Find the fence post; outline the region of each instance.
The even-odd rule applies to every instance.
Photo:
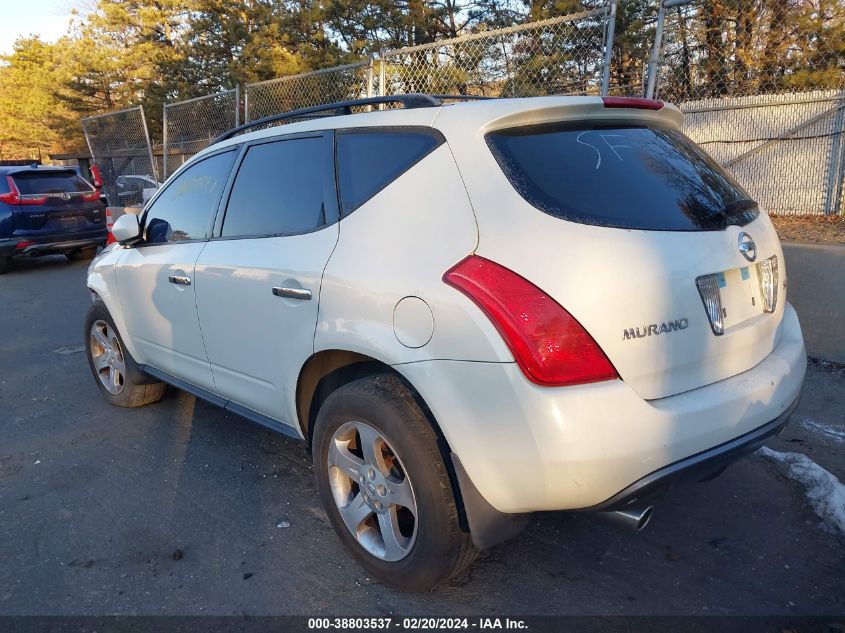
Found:
[[[168,125],[167,106],[166,102],[163,106],[163,159],[162,163],[163,179],[166,179],[168,175],[168,155],[169,151],[168,144]]]
[[[654,99],[657,72],[659,61],[662,51],[662,42],[666,8],[665,3],[661,0],[659,7],[654,42],[648,64],[648,71],[647,86],[645,94],[645,98],[650,99]]]
[[[246,85],[244,92],[244,122],[246,123],[250,121],[249,110],[249,85]]]
[[[602,79],[601,94],[608,95],[612,55],[612,51],[615,34],[615,25],[617,9],[617,0],[610,0],[607,30],[606,47]]]
[[[663,41],[666,10],[672,8],[688,4],[695,0],[661,0],[659,7],[656,27],[655,38],[648,64],[648,72],[647,85],[645,97],[649,99],[653,99],[655,95],[657,78],[659,74],[659,65],[663,52]]]
[[[153,173],[152,176],[156,182],[159,182],[157,166],[154,159],[151,142],[143,108],[143,106],[138,106],[140,112],[143,130],[145,135],[151,168]]]
[[[373,69],[374,60],[373,59],[373,55],[369,55],[368,58],[367,74],[366,85],[366,97],[373,97],[373,84],[374,80]]]
[[[840,107],[837,111],[834,118],[830,157],[828,164],[828,176],[824,215],[837,215],[841,213],[843,186],[843,179],[845,179],[845,144],[841,138],[845,132],[845,107]],[[845,92],[841,92],[839,98],[840,100],[845,99]]]
[[[385,51],[382,47],[379,52],[379,92],[378,96],[386,96],[386,86],[385,57]]]
[[[238,127],[240,124],[240,86],[238,83],[235,87],[235,125],[233,126]]]

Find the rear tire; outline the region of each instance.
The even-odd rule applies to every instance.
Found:
[[[93,259],[96,255],[97,251],[97,247],[88,247],[65,253],[65,256],[71,261],[85,261]]]
[[[314,429],[313,459],[318,488],[332,525],[348,549],[369,574],[386,584],[408,592],[428,591],[467,568],[477,555],[469,534],[461,531],[456,504],[449,478],[431,423],[416,401],[412,392],[397,376],[385,374],[359,379],[332,392],[319,410]]]
[[[150,377],[143,373],[126,348],[109,312],[102,302],[96,301],[89,310],[85,322],[86,353],[89,365],[96,383],[103,397],[111,404],[123,407],[138,407],[158,401],[164,396],[166,385]]]
[[[0,256],[0,274],[5,274],[9,270],[11,262],[11,257],[5,256]]]

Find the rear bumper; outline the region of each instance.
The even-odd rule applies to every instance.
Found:
[[[104,245],[108,234],[106,229],[99,229],[82,233],[75,233],[33,237],[27,236],[22,236],[9,239],[0,239],[0,256],[35,256],[56,253],[64,253],[83,248]],[[22,248],[17,248],[21,242],[32,243]]]
[[[606,501],[584,510],[589,511],[612,511],[634,506],[643,506],[668,493],[676,486],[691,483],[705,481],[719,474],[730,464],[760,448],[771,437],[780,433],[786,426],[792,413],[800,400],[800,393],[787,410],[768,423],[752,431],[725,443],[679,461],[658,470],[630,485]]]
[[[704,478],[751,450],[784,424],[800,393],[806,370],[806,354],[795,309],[787,304],[773,351],[758,365],[735,376],[693,390],[657,400],[645,401],[622,380],[559,388],[540,387],[527,381],[515,364],[429,361],[396,366],[426,401],[469,480],[494,511],[510,514],[550,510],[612,509],[658,493],[684,480]]]

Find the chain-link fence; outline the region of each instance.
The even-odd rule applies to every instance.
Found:
[[[685,131],[733,173],[763,207],[775,214],[809,214],[838,213],[842,211],[843,153],[843,121],[845,102],[845,51],[841,43],[845,34],[842,5],[825,0],[815,3],[787,3],[780,0],[759,0],[724,4],[715,0],[698,0],[693,3],[666,9],[662,53],[658,65],[656,96],[677,104],[685,112]]]
[[[215,138],[224,132],[238,125],[240,120],[240,89],[234,89],[165,105],[163,116],[163,154],[162,181],[192,156],[207,146]]]
[[[475,33],[452,39],[385,52],[379,56],[380,66],[379,90],[385,95],[417,92],[433,94],[457,94],[513,97],[558,94],[600,94],[607,60],[606,47],[611,4],[597,9],[493,31]]]
[[[243,120],[249,121],[300,108],[365,97],[415,92],[503,97],[561,94],[610,94],[654,96],[677,104],[686,115],[685,131],[730,170],[768,212],[783,214],[844,213],[845,141],[845,10],[840,0],[815,0],[811,3],[762,0],[654,0],[654,5],[630,0],[590,0],[580,13],[384,52],[374,59],[246,85]],[[83,121],[90,147],[106,178],[108,194],[122,204],[130,198],[124,176],[130,176],[143,201],[158,182],[140,107]],[[163,176],[167,176],[185,160],[239,121],[238,90],[164,106]]]
[[[245,121],[251,121],[272,115],[311,106],[366,97],[373,95],[373,70],[372,59],[364,61],[246,85],[245,90]]]
[[[718,0],[699,0],[693,3],[667,9],[659,74],[659,93],[662,98],[678,103],[695,100],[751,95],[804,92],[821,89],[840,89],[845,87],[845,52],[841,43],[845,32],[843,9],[841,3],[825,0],[816,2],[794,3],[781,0],[760,0],[725,3]]]
[[[681,104],[685,117],[685,132],[708,151],[715,159],[728,169],[762,207],[774,215],[841,213],[842,189],[843,133],[845,129],[845,95],[838,91],[814,91],[776,95],[759,95],[690,101]]]
[[[144,203],[160,185],[144,114],[142,106],[123,110],[85,118],[81,121],[86,140],[93,159],[99,167],[104,183],[103,190],[111,206],[136,206]]]

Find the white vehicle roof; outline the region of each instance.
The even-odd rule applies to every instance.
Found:
[[[565,120],[632,118],[657,122],[679,128],[683,118],[679,109],[671,104],[665,104],[659,111],[632,107],[606,107],[601,96],[552,96],[537,97],[481,100],[452,103],[439,106],[393,109],[317,118],[272,127],[236,136],[213,145],[198,153],[195,158],[226,147],[278,135],[332,129],[384,126],[424,126],[443,130],[450,129],[485,132],[493,129]]]

